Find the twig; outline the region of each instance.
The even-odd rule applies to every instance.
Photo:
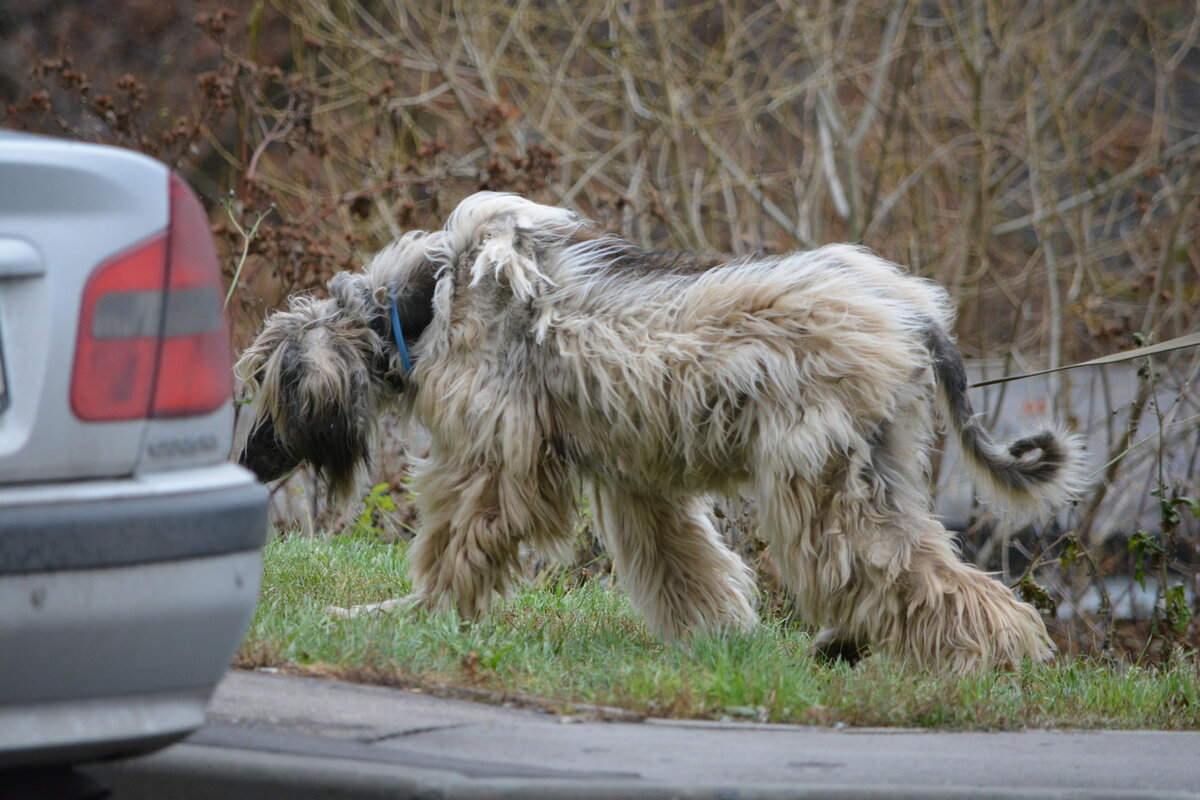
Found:
[[[273,204],[267,209],[259,212],[249,231],[245,230],[233,213],[232,204],[225,204],[227,214],[232,224],[243,239],[243,245],[241,253],[224,300],[223,307],[227,308],[238,283],[244,266],[247,260],[251,243],[263,221],[275,208]]]
[[[1127,169],[1087,190],[1061,201],[1050,209],[1044,209],[1040,215],[1036,212],[1002,223],[995,224],[991,229],[993,236],[1014,232],[1039,223],[1049,214],[1060,214],[1091,202],[1096,199],[1108,195],[1112,190],[1122,188],[1131,180],[1140,176],[1160,164],[1200,144],[1200,134],[1195,134],[1184,139],[1163,151],[1160,155],[1141,160]]]

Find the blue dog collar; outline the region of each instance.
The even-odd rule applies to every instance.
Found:
[[[406,374],[411,373],[412,367],[410,357],[404,339],[398,308],[396,297],[392,295],[391,302],[390,312],[393,336],[399,353],[400,359]]]

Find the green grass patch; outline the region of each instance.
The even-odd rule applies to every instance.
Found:
[[[275,666],[314,673],[419,687],[440,693],[513,698],[565,713],[592,706],[612,707],[643,715],[817,724],[993,729],[1049,726],[1180,729],[1200,729],[1200,668],[1195,658],[1154,669],[1071,660],[1032,666],[1018,673],[991,673],[964,678],[908,670],[879,658],[867,659],[855,668],[819,663],[805,655],[809,635],[780,621],[768,620],[752,632],[698,637],[688,642],[664,643],[650,635],[621,592],[594,580],[578,584],[550,573],[497,605],[483,622],[466,625],[451,615],[410,612],[336,620],[323,613],[327,605],[349,606],[402,596],[409,591],[405,544],[383,544],[367,537],[275,538],[266,546],[262,599],[238,660],[241,666]]]

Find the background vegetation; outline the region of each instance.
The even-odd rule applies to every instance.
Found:
[[[231,312],[239,345],[290,292],[318,288],[333,272],[355,266],[388,239],[411,227],[438,227],[459,198],[479,188],[511,190],[570,206],[647,245],[736,252],[778,252],[834,240],[855,240],[947,286],[960,304],[959,342],[991,375],[1059,365],[1194,331],[1200,314],[1200,15],[1192,2],[865,0],[853,3],[731,0],[514,0],[316,0],[164,3],[147,0],[8,0],[0,11],[0,96],[4,125],[131,147],[156,155],[190,179],[207,201],[231,285]],[[1018,533],[996,527],[976,508],[963,538],[964,550],[1063,618],[1054,627],[1064,649],[1140,658],[1196,649],[1200,531],[1196,463],[1200,453],[1196,351],[1185,350],[1137,369],[1057,373],[1020,399],[1023,412],[1056,414],[1090,437],[1095,488],[1047,527]],[[403,485],[406,461],[398,445],[379,457],[379,488],[363,507],[338,516],[303,479],[279,491],[278,513],[311,531],[368,525],[385,538],[403,537],[412,520]],[[729,537],[754,558],[769,586],[772,568],[753,538],[752,510],[734,503],[724,511]],[[1122,623],[1113,606],[1137,578],[1154,606],[1141,623]],[[980,407],[995,408],[1016,400],[997,390]],[[605,564],[584,553],[579,570],[603,573]],[[774,596],[768,607],[786,616],[786,600]]]

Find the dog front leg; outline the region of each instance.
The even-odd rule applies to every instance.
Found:
[[[532,470],[518,471],[457,460],[440,461],[435,458],[413,481],[422,520],[410,551],[410,571],[413,581],[413,594],[405,600],[408,605],[438,608],[454,603],[463,619],[476,620],[487,612],[494,594],[505,594],[520,573],[520,545],[525,540],[541,552],[555,557],[570,547],[572,500],[562,470],[548,460]]]
[[[684,634],[726,626],[749,627],[757,621],[753,605],[755,591],[751,573],[742,560],[722,542],[705,501],[699,497],[661,498],[610,486],[589,486],[589,498],[596,529],[612,556],[617,577],[628,592],[632,604],[655,634],[670,640]]]
[[[464,619],[477,620],[488,610],[493,593],[505,593],[519,565],[519,536],[506,525],[500,501],[497,473],[485,470],[470,473],[435,469],[420,477],[415,483],[422,521],[410,550],[410,571],[414,591],[409,600],[412,604],[442,609],[453,602]]]

